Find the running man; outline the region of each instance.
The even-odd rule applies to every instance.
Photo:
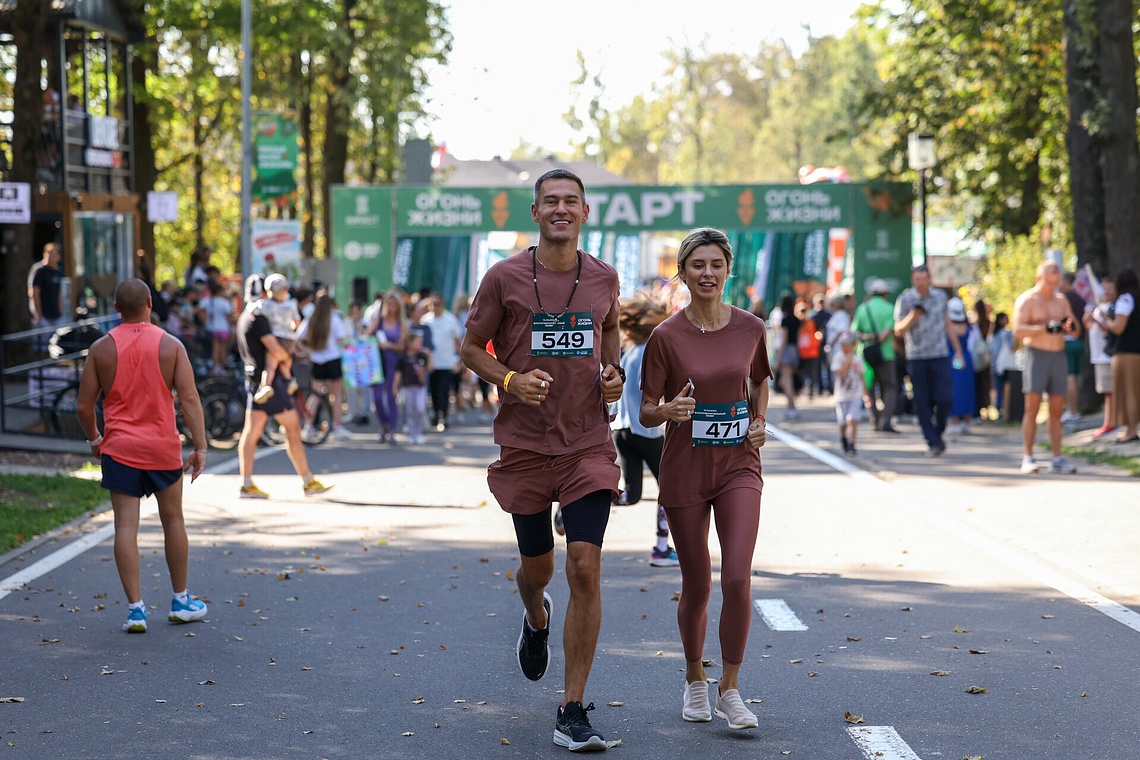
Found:
[[[552,600],[546,590],[555,569],[552,502],[560,501],[566,530],[566,575],[570,589],[563,630],[566,691],[555,721],[554,743],[575,751],[606,749],[605,739],[590,725],[583,699],[601,625],[601,549],[612,500],[617,494],[619,471],[610,432],[607,405],[620,399],[624,381],[620,364],[618,277],[615,269],[577,248],[578,237],[589,212],[582,180],[567,170],[555,169],[537,179],[531,216],[539,227],[539,244],[494,265],[485,276],[470,306],[461,353],[463,364],[504,391],[502,406],[494,422],[494,437],[501,448],[500,459],[489,466],[488,483],[502,509],[512,515],[521,561],[516,577],[525,612],[517,647],[520,666],[528,679],[540,680],[548,668]],[[493,341],[495,356],[487,351],[488,339]]]

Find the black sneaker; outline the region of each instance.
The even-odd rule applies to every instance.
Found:
[[[550,662],[550,649],[548,643],[552,606],[552,599],[545,591],[543,605],[547,615],[547,624],[544,629],[533,632],[528,624],[525,612],[521,630],[517,645],[518,660],[524,675],[533,682],[539,680],[544,676]]]
[[[597,731],[593,729],[587,716],[587,712],[596,709],[592,701],[585,709],[580,702],[571,702],[564,707],[559,707],[557,711],[556,727],[554,733],[553,740],[556,745],[567,748],[573,751],[592,751],[605,750],[607,746],[604,737]]]

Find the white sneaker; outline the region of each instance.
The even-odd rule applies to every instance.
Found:
[[[338,440],[347,440],[351,438],[351,433],[347,429],[342,426],[337,426],[332,432],[333,437]]]
[[[712,720],[712,709],[709,699],[709,685],[707,681],[699,681],[685,684],[682,716],[684,720],[692,722],[708,722]]]
[[[1054,457],[1051,462],[1049,472],[1057,474],[1072,474],[1077,472],[1077,467],[1064,457]]]
[[[1038,466],[1033,457],[1031,456],[1024,457],[1019,471],[1023,474],[1034,474],[1038,473]]]
[[[744,704],[737,689],[731,689],[722,694],[718,691],[715,711],[717,716],[726,719],[730,728],[739,730],[758,727],[758,719]]]
[[[1081,419],[1081,415],[1079,413],[1065,412],[1061,416],[1060,421],[1063,423],[1077,422]]]

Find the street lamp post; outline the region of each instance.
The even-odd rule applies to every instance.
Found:
[[[927,264],[927,235],[926,180],[927,171],[935,166],[937,162],[935,147],[935,138],[933,134],[912,132],[908,136],[908,167],[919,172],[919,181],[922,229],[922,255],[923,265]]]

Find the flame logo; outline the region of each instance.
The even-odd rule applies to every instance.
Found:
[[[570,319],[570,324],[573,328],[576,324],[576,316],[571,314]]]

